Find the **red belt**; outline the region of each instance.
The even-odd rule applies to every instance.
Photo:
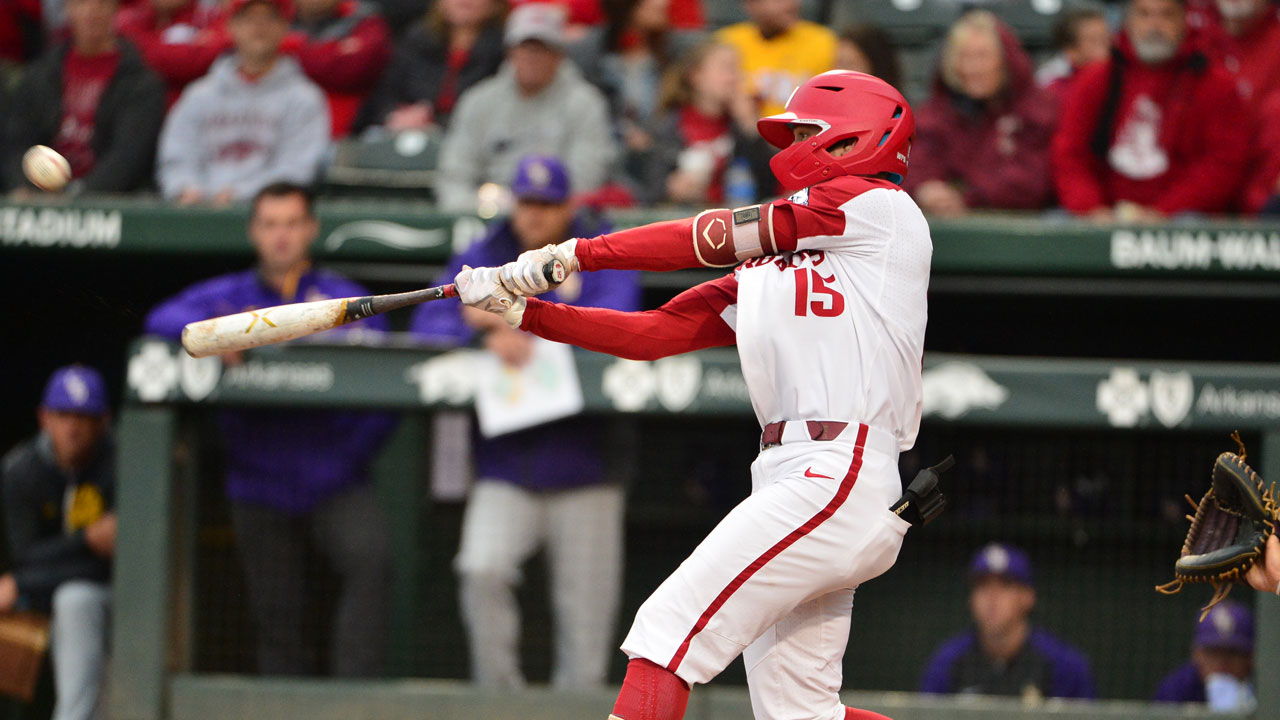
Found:
[[[829,441],[837,438],[850,423],[833,421],[804,421],[810,439],[817,441]],[[789,421],[779,421],[766,425],[763,429],[760,442],[762,450],[782,444],[783,430]]]

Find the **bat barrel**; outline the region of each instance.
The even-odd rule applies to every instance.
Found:
[[[182,330],[182,345],[193,358],[239,351],[294,339],[333,328],[347,321],[347,304],[362,298],[345,298],[293,304],[248,311],[191,323]]]
[[[427,301],[458,296],[455,287],[450,284],[406,293],[324,300],[258,309],[191,323],[185,326],[182,333],[182,344],[190,355],[196,358],[239,351],[303,337],[391,310]]]

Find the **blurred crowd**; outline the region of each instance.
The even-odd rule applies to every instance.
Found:
[[[7,0],[0,4],[0,188],[19,197],[35,191],[22,177],[20,157],[33,144],[48,144],[69,159],[74,179],[67,192],[156,192],[179,204],[224,204],[246,200],[273,181],[321,186],[341,147],[400,139],[397,150],[436,146],[428,162],[432,180],[420,193],[452,211],[511,207],[510,188],[518,159],[533,152],[554,155],[568,166],[575,203],[600,207],[669,204],[738,206],[778,194],[767,164],[771,151],[754,130],[758,117],[781,111],[792,89],[809,76],[837,67],[873,73],[904,89],[916,109],[918,128],[906,187],[929,214],[954,217],[975,210],[1031,210],[1130,222],[1189,215],[1280,212],[1280,17],[1270,0],[1133,0],[1121,5],[1068,4],[1052,13],[1052,46],[1026,42],[1004,18],[1021,0],[927,0],[923,6],[955,5],[955,21],[909,49],[894,44],[902,29],[863,22],[883,0],[847,4],[773,0]]]

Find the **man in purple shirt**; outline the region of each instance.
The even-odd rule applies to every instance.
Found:
[[[470,644],[473,678],[481,686],[516,689],[525,683],[518,662],[519,617],[513,590],[520,580],[520,566],[542,545],[548,550],[556,631],[553,684],[562,688],[587,688],[604,683],[619,597],[622,556],[623,489],[607,479],[601,452],[603,434],[598,420],[571,418],[490,439],[474,436],[476,482],[469,496],[455,568],[460,577],[460,602]],[[569,178],[562,162],[550,156],[526,156],[519,161],[512,189],[518,201],[511,217],[491,225],[483,239],[453,259],[441,276],[446,283],[466,265],[496,267],[516,258],[519,252],[576,237],[591,237],[610,229],[574,211],[569,202]],[[466,345],[476,338],[508,366],[521,366],[530,359],[534,337],[509,327],[500,317],[450,302],[420,305],[411,322],[412,331],[426,339]],[[553,301],[628,311],[639,309],[639,289],[635,272],[604,271],[573,276],[550,295]]]
[[[1254,703],[1252,680],[1254,626],[1252,614],[1248,607],[1230,600],[1217,604],[1203,620],[1197,622],[1189,661],[1162,679],[1152,699],[1157,702],[1208,703],[1213,710],[1230,711],[1252,711]]]
[[[1004,544],[992,543],[979,550],[970,563],[968,574],[970,585],[969,605],[975,623],[973,629],[942,644],[928,663],[921,684],[921,692],[1022,696],[1034,697],[1096,698],[1096,688],[1086,658],[1080,651],[1031,624],[1030,618],[1036,599],[1029,557],[1021,550]]]
[[[227,452],[226,490],[257,629],[259,672],[270,675],[306,675],[316,671],[303,623],[307,593],[305,581],[308,548],[317,549],[339,577],[341,585],[331,637],[330,672],[343,678],[379,675],[385,658],[391,565],[387,525],[369,481],[368,465],[394,426],[395,417],[378,412],[225,410],[218,418]],[[370,294],[365,288],[333,273],[311,268],[309,254],[319,229],[309,191],[291,183],[276,183],[263,188],[255,197],[248,232],[258,255],[258,267],[200,282],[154,308],[144,323],[147,333],[178,339],[185,323],[241,311],[287,303]],[[376,316],[330,332],[329,337],[386,330],[386,317]],[[222,357],[225,365],[243,363],[238,353]]]

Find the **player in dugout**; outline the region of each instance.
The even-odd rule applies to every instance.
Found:
[[[391,537],[373,484],[369,466],[397,423],[388,413],[351,410],[301,410],[294,408],[229,408],[217,414],[226,460],[225,487],[233,530],[257,633],[257,671],[268,676],[326,674],[342,678],[381,676],[388,647],[392,574]],[[334,272],[311,266],[311,248],[320,231],[310,189],[288,182],[274,182],[259,190],[251,202],[248,233],[257,257],[256,267],[203,280],[155,306],[145,319],[145,332],[177,340],[188,323],[230,313],[296,302],[367,295],[366,288]],[[339,580],[328,638],[327,668],[319,668],[314,638],[308,627],[309,608],[318,595],[306,572],[311,559],[323,559]],[[328,333],[330,341],[350,341],[378,336],[387,329],[386,317],[374,317]],[[230,369],[251,362],[238,353],[222,355],[222,363]]]
[[[876,77],[848,71],[830,71],[811,78],[793,93],[783,112],[759,120],[758,131],[780,151],[770,165],[790,197],[761,205],[705,211],[694,218],[658,223],[526,252],[503,268],[465,268],[455,279],[463,303],[502,315],[508,324],[541,337],[631,359],[647,360],[735,342],[761,431],[759,455],[751,467],[752,494],[728,514],[641,607],[621,648],[631,660],[611,717],[621,720],[676,720],[683,717],[692,685],[710,681],[740,654],[744,659],[755,718],[859,720],[884,716],[843,706],[839,693],[855,588],[893,567],[909,523],[888,509],[901,492],[897,455],[915,444],[922,408],[921,368],[932,245],[924,215],[899,185],[906,173],[914,128],[912,111],[899,91]],[[545,302],[529,296],[551,289],[545,270],[554,261],[570,272],[609,269],[672,270],[702,266],[732,268],[725,276],[688,289],[657,310],[630,313]]]
[[[1074,647],[1034,624],[1031,618],[1037,599],[1030,559],[1023,550],[1003,543],[990,543],[974,554],[967,572],[969,586],[968,603],[974,627],[942,643],[929,660],[921,681],[920,692],[1019,696],[1026,700],[1054,697],[1092,699],[1097,696],[1096,685],[1086,656]]]

